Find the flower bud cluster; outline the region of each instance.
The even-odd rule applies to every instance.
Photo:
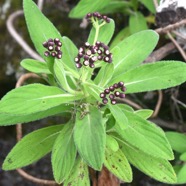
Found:
[[[100,93],[100,98],[102,98],[102,102],[103,104],[107,104],[110,98],[111,105],[112,104],[114,105],[118,103],[117,102],[116,98],[125,98],[125,94],[124,92],[126,91],[126,87],[124,86],[124,82],[121,81],[121,82],[116,83],[111,86],[110,87],[105,89],[104,92]]]
[[[83,46],[79,48],[78,54],[75,58],[74,60],[77,68],[81,68],[84,64],[84,66],[89,66],[90,68],[94,68],[95,66],[95,64],[94,63],[99,60],[101,61],[103,60],[104,62],[111,63],[112,61],[112,53],[110,53],[109,48],[108,46],[101,42],[97,41],[95,45],[90,45],[87,41]]]
[[[48,41],[43,42],[43,46],[48,50],[44,52],[44,54],[47,58],[48,56],[57,57],[59,59],[63,58],[62,57],[62,53],[61,48],[62,44],[58,38],[54,38],[56,39],[48,39]]]
[[[110,23],[110,18],[109,18],[105,15],[103,15],[98,12],[93,12],[95,13],[89,13],[86,15],[86,19],[89,20],[91,20],[92,16],[93,18],[97,18],[97,19],[105,21],[106,23]]]

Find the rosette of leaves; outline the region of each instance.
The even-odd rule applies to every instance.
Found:
[[[48,85],[38,84],[30,84],[15,89],[6,94],[0,101],[0,126],[6,126],[18,123],[24,123],[63,113],[71,113],[67,123],[54,125],[37,130],[27,135],[20,141],[15,146],[7,156],[3,164],[3,170],[11,170],[26,166],[38,160],[47,154],[51,152],[52,167],[54,178],[57,183],[86,186],[90,184],[88,170],[88,166],[99,171],[104,166],[117,177],[125,182],[132,182],[132,173],[131,164],[146,174],[155,179],[167,183],[176,183],[176,175],[169,161],[174,159],[173,153],[170,145],[163,131],[154,124],[146,119],[152,114],[151,110],[141,110],[135,111],[129,106],[122,104],[111,105],[109,102],[106,106],[101,103],[100,93],[107,87],[112,85],[116,82],[124,82],[127,89],[125,93],[127,94],[168,88],[185,82],[186,78],[186,64],[179,61],[162,61],[149,64],[141,64],[144,60],[152,51],[155,47],[158,41],[158,36],[154,31],[150,30],[143,31],[135,34],[122,41],[111,50],[113,57],[112,63],[106,63],[102,61],[96,62],[94,69],[84,66],[80,69],[76,68],[74,58],[77,56],[78,50],[72,41],[68,38],[61,35],[54,26],[40,11],[32,0],[24,0],[23,3],[25,17],[29,33],[37,51],[41,55],[45,61],[44,63],[31,59],[24,59],[20,64],[26,69],[39,75],[47,81]],[[98,21],[92,28],[87,40],[92,46],[97,40],[107,45],[110,41],[114,32],[114,21],[110,19],[110,23],[100,26]],[[58,59],[51,56],[47,57],[44,55],[45,49],[41,44],[50,38],[58,38],[62,44],[62,58]]]

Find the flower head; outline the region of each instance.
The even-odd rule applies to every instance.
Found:
[[[110,18],[109,18],[105,15],[103,15],[98,12],[93,12],[95,13],[89,13],[86,15],[86,19],[89,20],[93,19],[91,18],[95,19],[102,20],[106,22],[106,23],[110,23]]]
[[[102,102],[103,104],[107,104],[110,98],[111,105],[112,104],[114,105],[117,104],[117,98],[121,98],[121,99],[125,98],[125,94],[124,92],[126,91],[126,87],[124,86],[124,82],[121,81],[121,82],[116,83],[109,87],[104,90],[105,91],[100,93],[100,98],[102,98]]]
[[[103,61],[102,60],[108,63],[111,63],[112,61],[112,55],[109,50],[109,47],[103,43],[98,41],[97,41],[95,45],[91,45],[87,42],[85,42],[84,46],[80,47],[77,55],[74,60],[76,64],[77,68],[81,68],[84,64],[84,66],[88,66],[92,68],[96,67],[94,63],[99,60],[99,61]]]
[[[47,58],[48,56],[57,57],[59,59],[63,58],[62,57],[62,53],[61,48],[62,44],[58,38],[52,39],[51,38],[47,40],[48,41],[43,42],[43,46],[48,50],[44,52],[44,54]]]

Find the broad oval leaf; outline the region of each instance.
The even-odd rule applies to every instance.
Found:
[[[181,133],[175,132],[166,132],[166,134],[165,132],[166,136],[170,143],[173,150],[175,150],[177,152],[182,153],[186,152],[186,135]]]
[[[132,171],[129,163],[123,152],[119,149],[118,151],[114,152],[111,149],[107,148],[106,147],[105,155],[105,159],[104,164],[107,169],[120,179],[124,181],[125,182],[131,182],[132,180]]]
[[[155,157],[164,159],[171,160],[174,158],[172,150],[170,145],[162,129],[157,126],[140,117],[134,113],[126,111],[125,110],[125,114],[128,119],[129,123],[128,127],[124,130],[121,130],[116,124],[114,127],[121,138],[124,142],[133,146],[147,154],[148,154]]]
[[[21,66],[27,70],[34,73],[39,74],[44,74],[42,73],[47,74],[51,74],[51,72],[50,72],[46,63],[38,61],[39,60],[29,59],[25,59],[21,61]]]
[[[25,16],[27,27],[31,38],[33,42],[36,49],[41,56],[47,60],[48,59],[44,56],[44,52],[47,50],[43,47],[42,43],[46,41],[50,38],[54,39],[55,38],[59,38],[60,40],[62,39],[60,34],[58,31],[50,21],[44,16],[35,3],[31,0],[24,0],[23,3],[24,14]]]
[[[11,91],[5,95],[2,99],[0,103],[0,113],[5,113],[17,115],[25,115],[38,112],[45,111],[49,109],[71,101],[78,100],[81,96],[63,93],[65,92],[56,87],[43,85],[41,84],[30,84],[32,85],[28,85],[17,88]]]
[[[183,164],[179,171],[178,170],[177,177],[177,184],[185,184],[186,182],[186,175],[185,177],[186,173],[186,165]]]
[[[101,27],[100,27],[98,35],[97,41],[99,41],[107,45],[110,41],[114,33],[115,28],[115,24],[113,20],[111,19],[110,18],[110,23],[107,23]],[[94,44],[95,44],[94,41],[94,39],[96,35],[96,30],[93,26],[92,28],[89,35],[88,40],[88,41],[91,45]]]
[[[116,125],[118,125],[121,130],[123,130],[127,128],[128,126],[128,122],[129,122],[127,117],[126,117],[125,113],[118,105],[114,105],[114,106],[109,104],[109,108],[116,121]]]
[[[21,123],[25,123],[41,119],[58,114],[63,113],[65,113],[66,116],[68,112],[70,114],[72,106],[73,105],[69,105],[63,104],[65,105],[60,105],[56,107],[51,108],[45,111],[38,112],[34,113],[28,114],[17,115],[8,113],[0,113],[0,126],[6,126]]]
[[[66,124],[65,124],[64,128],[61,130],[56,140],[52,150],[52,166],[54,177],[56,182],[60,184],[61,183],[70,175],[70,171],[71,171],[74,165],[76,157],[77,152],[76,147],[74,143],[73,136],[73,126],[70,122]]]
[[[74,167],[73,167],[71,172],[68,178],[64,181],[63,185],[66,186],[90,186],[90,182],[89,177],[88,167],[79,156],[76,161]]]
[[[155,111],[148,109],[141,109],[136,111],[135,110],[135,114],[136,114],[144,119],[148,119],[153,113]]]
[[[185,161],[186,161],[186,151],[180,155],[180,160]]]
[[[131,93],[149,91],[153,90],[164,89],[178,85],[186,81],[186,64],[182,62],[176,61],[160,61],[162,62],[157,62],[149,64],[142,65],[125,73],[121,73],[120,75],[116,76],[111,80],[109,84],[111,85],[116,82],[123,81],[125,82],[125,87],[126,85],[127,89],[126,93]]]
[[[88,112],[82,119],[79,112],[76,117],[76,122],[74,130],[74,140],[77,147],[79,153],[85,162],[91,167],[96,170],[101,170],[104,159],[105,146],[106,140],[106,135],[104,123],[102,116],[99,109],[95,107],[90,107],[88,108]]]
[[[162,158],[156,158],[145,153],[136,148],[124,143],[120,143],[122,152],[124,153],[130,163],[137,168],[146,174],[155,179],[161,182],[168,183],[176,183],[176,175],[170,163],[166,160]]]
[[[145,30],[132,35],[127,38],[116,45],[111,51],[113,55],[113,63],[115,68],[114,72],[114,76],[116,76],[122,74],[130,69],[135,68],[133,67],[137,66],[146,59],[146,58],[152,51],[155,47],[158,41],[159,36],[158,35],[155,31],[149,30]]]
[[[129,23],[130,33],[133,34],[143,30],[147,30],[148,28],[145,17],[143,15],[141,12],[135,12],[134,14],[130,15],[129,19]]]
[[[65,126],[63,125],[58,125],[49,127],[37,130],[27,135],[20,140],[14,147],[7,156],[3,164],[3,169],[6,170],[11,170],[23,167],[32,163],[38,160],[44,156],[51,151],[56,138],[59,134],[60,130]]]
[[[107,4],[112,0],[106,0],[102,1],[98,0],[94,0],[94,2],[91,1],[93,0],[81,0],[71,11],[69,15],[69,17],[74,18],[83,18],[87,13],[92,12],[98,11],[106,6],[107,6]]]
[[[108,135],[106,135],[106,146],[111,150],[114,152],[118,151],[119,147],[118,143],[112,136]]]

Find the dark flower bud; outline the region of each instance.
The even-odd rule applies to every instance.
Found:
[[[83,67],[82,66],[82,64],[80,63],[76,63],[76,67],[79,68]]]
[[[105,98],[106,96],[104,92],[100,93],[100,98]]]
[[[48,46],[48,49],[49,51],[53,51],[54,47],[52,46]]]
[[[77,63],[79,63],[80,59],[77,57],[73,60]]]
[[[86,66],[90,65],[89,64],[89,61],[87,60],[86,60],[82,63]]]
[[[83,53],[78,53],[78,57],[81,57],[79,58],[83,57]]]
[[[120,81],[118,84],[119,87],[123,87],[124,86],[124,82]]]
[[[115,97],[115,95],[114,94],[110,94],[109,97],[110,99],[114,99]]]
[[[120,93],[119,97],[121,98],[125,98],[125,94],[124,93]]]
[[[52,52],[51,55],[52,57],[56,57],[56,52]]]
[[[56,45],[60,42],[59,38],[55,38],[54,41],[54,42]]]
[[[101,55],[97,57],[98,60],[102,60],[103,59],[103,55],[102,57]]]
[[[110,86],[109,89],[110,91],[114,91],[116,89],[112,86]]]
[[[114,105],[117,103],[115,99],[113,99],[112,101],[111,99],[111,104]]]
[[[87,50],[86,54],[89,56],[93,53],[92,52],[91,50]]]
[[[50,52],[46,51],[45,50],[44,54],[47,58],[50,54]]]
[[[57,58],[60,59],[62,58],[62,54],[57,54]]]
[[[87,19],[92,17],[92,13],[88,13],[86,16]]]
[[[107,104],[108,103],[108,99],[107,98],[103,98],[102,100],[103,104]]]
[[[47,42],[53,42],[53,39],[51,38],[47,40],[49,41]]]
[[[85,55],[82,57],[86,60],[90,59],[89,58],[89,56],[87,55]]]
[[[116,83],[112,86],[116,89],[118,88],[118,84]]]
[[[79,48],[79,53],[84,53],[84,48],[82,47]]]
[[[61,48],[58,46],[56,46],[55,49],[55,51],[60,51]]]
[[[105,58],[104,56],[104,61],[107,62],[109,62],[110,58],[106,56]]]
[[[43,45],[46,49],[48,46],[48,42],[43,42]]]
[[[94,68],[95,67],[94,63],[90,63],[89,66],[90,68]]]
[[[110,18],[107,17],[105,20],[107,23],[110,23]]]
[[[52,46],[53,47],[54,46],[54,42],[53,41],[49,41],[51,42],[48,42],[48,46]]]
[[[57,46],[61,47],[63,45],[61,44],[63,43],[59,42],[58,41]]]
[[[119,97],[120,96],[120,92],[117,91],[114,93],[116,97]]]
[[[104,92],[105,94],[109,94],[110,92],[110,90],[109,89],[105,89]]]
[[[124,87],[121,87],[121,91],[125,92],[126,91],[126,87],[122,86]]]

